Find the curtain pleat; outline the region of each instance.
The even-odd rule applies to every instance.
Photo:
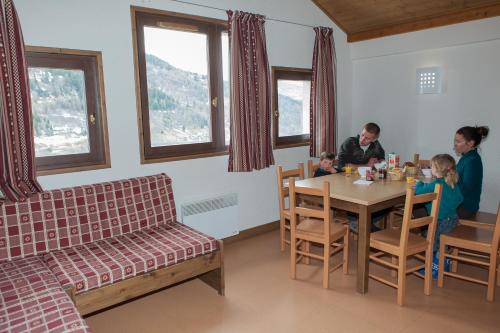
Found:
[[[1,78],[0,91],[0,136],[1,142],[0,165],[0,189],[8,199],[15,201],[41,191],[41,188],[36,179],[36,174],[34,148],[34,141],[31,118],[31,104],[29,88],[29,83],[23,38],[18,16],[12,0],[0,0],[0,74]]]
[[[237,11],[228,11],[230,51],[230,78],[231,86],[230,131],[229,160],[228,171],[233,172],[246,172],[266,168],[274,164],[271,139],[271,94],[270,73],[266,45],[265,31],[264,26],[265,20],[263,16]]]
[[[311,135],[310,146],[310,157],[318,157],[323,151],[336,153],[336,67],[336,59],[333,35],[333,29],[324,27],[315,27],[314,30],[316,35],[313,54],[312,69],[312,76],[310,102],[310,131]]]

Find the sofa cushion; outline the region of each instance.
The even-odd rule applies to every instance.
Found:
[[[216,240],[180,223],[175,223],[154,227],[76,247],[51,252],[43,256],[44,260],[57,277],[63,287],[73,287],[77,294],[164,267],[173,265],[182,261],[218,250],[218,244]]]
[[[27,199],[19,202],[6,202],[0,206],[0,261],[40,254],[55,250],[84,244],[163,224],[176,222],[176,214],[170,178],[164,174],[143,177],[47,191],[34,195]]]
[[[40,257],[31,257],[24,259],[18,259],[11,262],[0,263],[0,332],[90,332],[89,328],[79,314],[71,299],[63,289],[54,275]]]

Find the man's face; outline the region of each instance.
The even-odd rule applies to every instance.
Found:
[[[362,146],[366,146],[375,141],[378,139],[378,135],[376,135],[367,131],[364,128],[360,135],[359,142],[360,145]]]

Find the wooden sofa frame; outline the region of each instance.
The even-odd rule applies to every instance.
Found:
[[[129,300],[172,285],[189,279],[197,277],[218,291],[219,295],[224,296],[225,291],[224,276],[223,253],[223,242],[218,240],[219,250],[184,261],[175,265],[159,269],[149,272],[124,280],[79,294],[75,294],[75,288],[66,289],[81,315],[85,316],[95,312]]]

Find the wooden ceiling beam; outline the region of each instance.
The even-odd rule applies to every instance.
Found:
[[[352,33],[347,33],[347,42],[355,42],[398,34],[432,28],[475,20],[488,18],[498,16],[500,16],[500,4],[496,5],[493,5],[476,8],[468,9],[459,13],[449,14],[442,16],[400,24],[392,26]]]
[[[328,10],[322,3],[321,0],[312,0],[315,5],[320,9],[322,10],[324,14],[332,20],[337,26],[338,27],[347,34],[348,34],[348,30],[342,25],[342,23],[337,20]]]

